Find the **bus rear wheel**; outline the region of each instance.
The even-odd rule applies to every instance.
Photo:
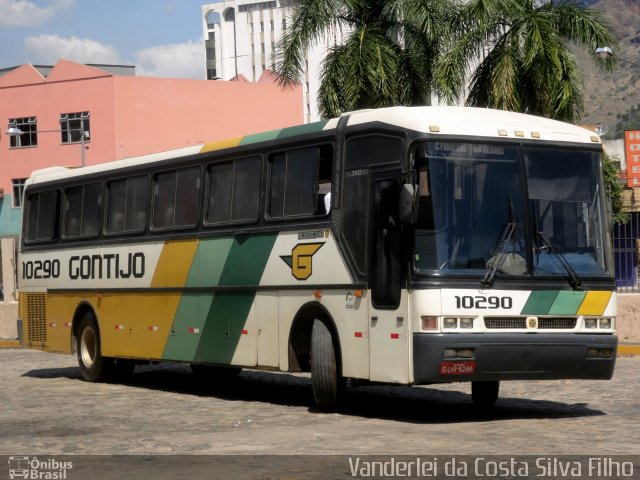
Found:
[[[99,331],[95,317],[91,312],[87,312],[81,321],[76,338],[76,347],[78,362],[82,376],[86,381],[93,382],[100,382],[106,380],[113,366],[113,359],[107,357],[103,357],[101,353],[101,344]]]
[[[493,408],[498,398],[500,383],[499,381],[476,381],[471,384],[472,395],[472,399],[475,405],[482,409]]]
[[[338,368],[335,348],[331,331],[326,321],[321,319],[315,319],[312,327],[311,344],[311,375],[314,398],[317,405],[322,411],[332,411],[337,407],[343,384]]]

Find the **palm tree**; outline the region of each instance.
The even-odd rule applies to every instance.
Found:
[[[434,63],[449,34],[448,30],[456,11],[453,0],[301,0],[293,17],[292,25],[279,44],[280,58],[276,70],[280,83],[285,86],[297,81],[302,75],[305,50],[326,36],[343,35],[343,41],[335,43],[329,50],[321,67],[321,83],[319,91],[319,110],[324,118],[338,116],[342,111],[397,105],[429,104],[434,81],[433,74]]]
[[[583,106],[581,75],[569,47],[574,44],[587,49],[602,69],[611,70],[614,64],[612,59],[598,59],[595,55],[596,48],[605,45],[616,46],[616,39],[605,23],[600,12],[581,6],[577,0],[471,0],[463,5],[459,18],[465,33],[456,38],[441,59],[435,73],[439,93],[449,102],[458,102],[462,98],[466,78],[471,78],[465,104],[472,106],[490,107],[541,115],[567,121],[576,121],[581,117]]]

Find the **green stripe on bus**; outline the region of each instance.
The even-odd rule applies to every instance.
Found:
[[[213,295],[209,293],[200,293],[198,294],[185,294],[181,297],[172,326],[172,332],[167,340],[163,354],[163,359],[189,361],[194,359],[201,334],[195,333],[195,329],[203,331],[207,314],[210,310],[213,299]],[[186,281],[186,287],[217,286],[234,241],[233,237],[206,239],[200,241]]]
[[[255,296],[255,290],[236,292],[217,292],[211,303],[195,356],[195,361],[223,364],[231,363],[240,339]],[[240,235],[235,237],[219,282],[220,286],[258,286],[278,234],[263,234],[261,235]]]
[[[564,291],[560,291],[548,314],[561,315],[575,315],[577,312],[586,295],[586,292]]]
[[[278,130],[273,130],[245,136],[240,142],[239,145],[246,145],[260,142],[273,140],[278,138],[281,131],[281,129],[276,129]]]
[[[280,139],[300,135],[322,131],[326,125],[328,121],[318,121],[320,122],[315,122],[292,127],[284,128],[277,137]]]
[[[268,234],[238,235],[235,238],[222,273],[219,284],[225,286],[258,286],[277,236],[277,234],[270,233]]]
[[[544,315],[548,313],[557,297],[559,292],[557,291],[532,291],[526,303],[521,312],[522,315]]]
[[[196,253],[195,258],[188,276],[186,286],[191,287],[216,286],[219,285],[220,279],[234,241],[234,237],[206,239],[200,241]]]
[[[193,294],[183,294],[180,301],[172,327],[171,332],[167,340],[163,354],[163,359],[168,360],[186,361],[189,362],[194,360],[200,339],[200,334],[204,329],[206,319],[206,315],[210,310],[213,297],[212,293],[197,293]]]

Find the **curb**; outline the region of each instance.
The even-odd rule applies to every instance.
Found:
[[[618,356],[629,356],[640,355],[640,344],[618,344]]]
[[[0,348],[20,348],[20,344],[18,340],[6,340],[0,339]]]

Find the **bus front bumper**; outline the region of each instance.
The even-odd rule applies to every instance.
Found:
[[[517,380],[592,379],[610,379],[613,374],[618,340],[615,335],[524,333],[486,334],[413,334],[413,359],[414,383],[432,383],[474,381]]]

